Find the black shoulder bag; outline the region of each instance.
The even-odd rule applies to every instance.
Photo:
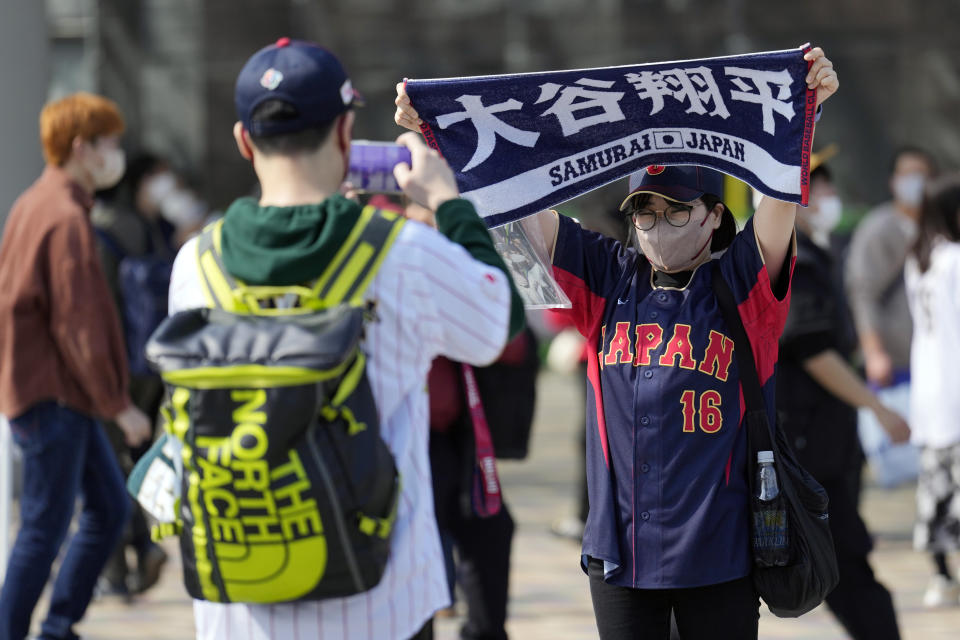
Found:
[[[751,493],[751,531],[754,565],[752,576],[755,588],[772,613],[779,617],[798,617],[818,606],[837,584],[839,577],[835,550],[829,526],[828,498],[824,489],[798,462],[783,429],[777,428],[772,433],[765,407],[752,350],[731,292],[718,266],[714,265],[713,286],[721,312],[733,337],[746,409],[744,418],[748,443],[748,476]],[[786,514],[787,549],[778,557],[774,557],[757,542],[769,531],[759,531],[770,511],[757,497],[756,477],[757,451],[772,451],[778,483]]]

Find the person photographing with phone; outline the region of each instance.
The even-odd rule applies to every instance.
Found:
[[[355,254],[341,255],[359,221],[373,216],[391,221],[396,232],[362,295],[373,310],[361,347],[366,357],[366,371],[379,419],[380,434],[393,456],[402,482],[385,571],[375,587],[347,597],[276,603],[222,602],[196,598],[194,607],[197,639],[231,639],[239,628],[252,638],[336,637],[397,639],[432,638],[431,616],[450,602],[434,511],[428,452],[428,400],[425,381],[432,359],[439,355],[481,366],[496,360],[507,341],[523,324],[523,306],[482,222],[469,202],[462,200],[447,162],[410,133],[397,140],[409,150],[412,162],[397,164],[393,174],[406,196],[429,211],[438,230],[396,219],[395,215],[367,209],[339,194],[347,173],[358,96],[338,60],[328,51],[312,43],[283,38],[252,55],[238,75],[235,92],[238,121],[232,128],[239,153],[251,162],[262,187],[260,199],[240,198],[229,207],[220,228],[220,252],[225,273],[245,285],[275,290],[276,297],[265,302],[278,308],[290,302],[284,288],[303,290],[338,260],[350,262]],[[169,313],[212,307],[195,238],[182,247],[173,268]]]

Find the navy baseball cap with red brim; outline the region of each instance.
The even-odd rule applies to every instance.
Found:
[[[723,174],[710,168],[694,165],[663,166],[653,165],[629,176],[629,193],[620,206],[621,212],[635,195],[644,193],[658,195],[672,201],[688,203],[708,193],[722,199],[723,187]]]

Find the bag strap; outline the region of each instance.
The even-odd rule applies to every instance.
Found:
[[[766,415],[766,411],[751,344],[748,338],[735,302],[732,292],[721,271],[719,264],[715,263],[713,267],[712,280],[714,292],[717,298],[720,310],[729,330],[733,336],[741,386],[747,411],[755,411]],[[765,430],[752,420],[748,423],[758,427],[748,429],[748,437],[754,450],[774,450],[769,425]]]
[[[395,213],[369,206],[364,209],[347,238],[325,270],[312,285],[270,286],[249,285],[231,275],[226,268],[222,256],[222,219],[206,227],[198,238],[197,255],[204,286],[205,296],[210,307],[238,313],[261,315],[280,315],[292,313],[289,309],[278,310],[262,306],[259,300],[293,294],[300,299],[294,308],[307,311],[333,307],[343,303],[358,305],[362,303],[363,294],[381,265],[406,220]]]
[[[475,461],[473,477],[472,498],[474,512],[481,518],[490,517],[500,512],[502,502],[500,484],[497,472],[494,447],[489,427],[483,408],[478,385],[471,365],[460,363],[473,429],[475,444]]]
[[[396,238],[405,220],[396,213],[369,206],[364,208],[359,219],[350,234],[326,269],[317,280],[313,288],[315,295],[327,305],[332,306],[343,303],[357,304],[361,301],[363,293],[378,270],[389,248]]]
[[[209,307],[239,313],[249,313],[249,309],[241,297],[234,295],[235,291],[241,287],[241,283],[228,272],[223,261],[221,249],[222,218],[204,228],[198,237],[197,244],[197,256],[199,268],[204,287],[204,293]]]

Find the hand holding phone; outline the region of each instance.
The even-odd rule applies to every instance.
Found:
[[[346,179],[358,193],[371,193],[400,194],[402,190],[395,179],[393,170],[396,165],[402,162],[409,164],[412,160],[409,149],[396,143],[361,140],[351,142],[350,161]]]

